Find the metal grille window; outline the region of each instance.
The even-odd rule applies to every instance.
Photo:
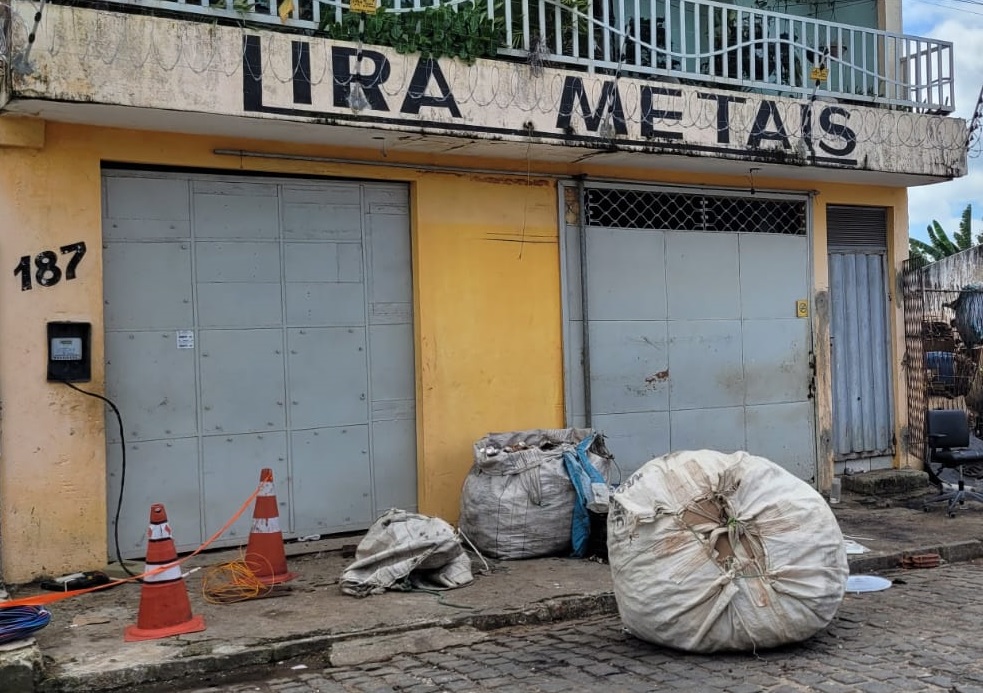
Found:
[[[769,233],[791,235],[806,235],[806,201],[706,195],[686,193],[600,188],[586,188],[585,193],[585,215],[587,226],[630,229],[654,229],[672,231],[704,231]]]

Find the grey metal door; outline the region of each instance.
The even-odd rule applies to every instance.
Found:
[[[886,276],[887,214],[884,208],[844,206],[832,206],[827,210],[831,311],[830,323],[833,409],[833,450],[837,473],[842,473],[846,467],[859,471],[891,467],[894,449],[894,425],[890,367],[890,350],[888,320],[888,285]]]
[[[797,313],[797,302],[809,297],[809,253],[804,199],[743,198],[731,195],[649,190],[632,191],[591,185],[584,190],[583,235],[572,215],[568,215],[566,246],[569,326],[567,332],[572,422],[589,423],[609,436],[609,445],[626,474],[656,456],[678,449],[746,450],[771,459],[802,478],[813,479],[816,471],[814,408],[810,395],[811,321]],[[581,352],[586,369],[578,368]]]
[[[363,529],[388,507],[416,508],[415,387],[412,330],[412,299],[407,187],[396,185],[105,171],[104,176],[105,309],[107,395],[120,406],[126,423],[127,465],[120,529],[121,548],[126,556],[142,556],[149,503],[164,502],[181,549],[192,548],[219,528],[257,485],[261,467],[273,468],[285,536]],[[123,468],[115,427],[107,424],[110,532]],[[248,537],[251,515],[246,512],[219,545],[242,543]]]

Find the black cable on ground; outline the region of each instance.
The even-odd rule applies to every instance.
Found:
[[[410,592],[417,592],[429,594],[436,596],[439,604],[453,608],[465,610],[474,610],[479,608],[475,606],[452,603],[445,600],[445,591],[413,586],[395,587],[392,589],[401,589]]]
[[[81,389],[72,383],[62,379],[60,382],[81,393],[98,399],[106,403],[112,410],[116,417],[119,429],[121,453],[121,466],[119,495],[114,520],[114,537],[116,557],[123,571],[130,577],[136,577],[135,573],[131,572],[122,558],[119,542],[119,524],[125,484],[126,464],[126,448],[123,423],[121,414],[117,406],[109,399],[99,394]]]
[[[0,644],[11,642],[25,638],[47,626],[51,618],[51,613],[42,607],[34,606],[21,606],[0,609]]]

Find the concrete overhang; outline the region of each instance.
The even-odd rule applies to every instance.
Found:
[[[949,180],[966,174],[966,124],[961,119],[814,99],[807,101],[611,75],[587,74],[496,60],[480,60],[471,66],[451,59],[432,60],[380,47],[366,47],[357,61],[358,46],[317,37],[72,6],[48,5],[26,70],[14,71],[6,111],[61,122],[372,150],[426,157],[509,160],[555,164],[571,175],[583,166],[673,170],[746,175],[751,167],[784,178],[907,187]],[[34,5],[14,0],[15,27],[29,27]],[[22,31],[13,37],[15,55],[27,45]]]
[[[276,157],[278,143],[298,144],[375,152],[387,159],[417,162],[424,166],[431,156],[440,155],[442,163],[468,168],[476,158],[498,161],[503,170],[523,173],[530,163],[550,165],[564,164],[570,175],[598,168],[706,172],[722,175],[748,176],[750,166],[761,177],[773,176],[796,180],[901,187],[927,185],[949,179],[936,176],[895,173],[845,167],[837,168],[734,159],[652,152],[621,151],[617,149],[589,149],[534,142],[518,142],[388,130],[352,126],[187,112],[85,103],[72,103],[17,99],[8,106],[8,112],[52,121],[105,127],[214,136],[230,141],[241,139],[267,142],[266,146],[250,154],[268,153]]]

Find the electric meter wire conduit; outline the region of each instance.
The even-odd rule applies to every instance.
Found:
[[[122,416],[116,404],[104,396],[78,387],[72,382],[89,382],[91,378],[91,322],[48,322],[47,327],[48,347],[47,380],[51,382],[59,382],[83,394],[101,400],[111,408],[116,418],[119,430],[121,453],[120,489],[114,518],[114,541],[117,560],[125,573],[132,578],[137,576],[127,566],[122,558],[119,541],[119,522],[125,485],[126,463],[126,448]]]
[[[127,566],[121,555],[119,540],[119,520],[121,512],[125,482],[127,460],[126,459],[126,447],[124,435],[124,430],[121,413],[115,403],[102,395],[82,389],[67,380],[61,380],[60,382],[81,393],[101,400],[107,404],[113,411],[117,420],[120,438],[121,457],[120,489],[114,519],[114,541],[117,560],[125,573],[132,578],[137,576]]]

